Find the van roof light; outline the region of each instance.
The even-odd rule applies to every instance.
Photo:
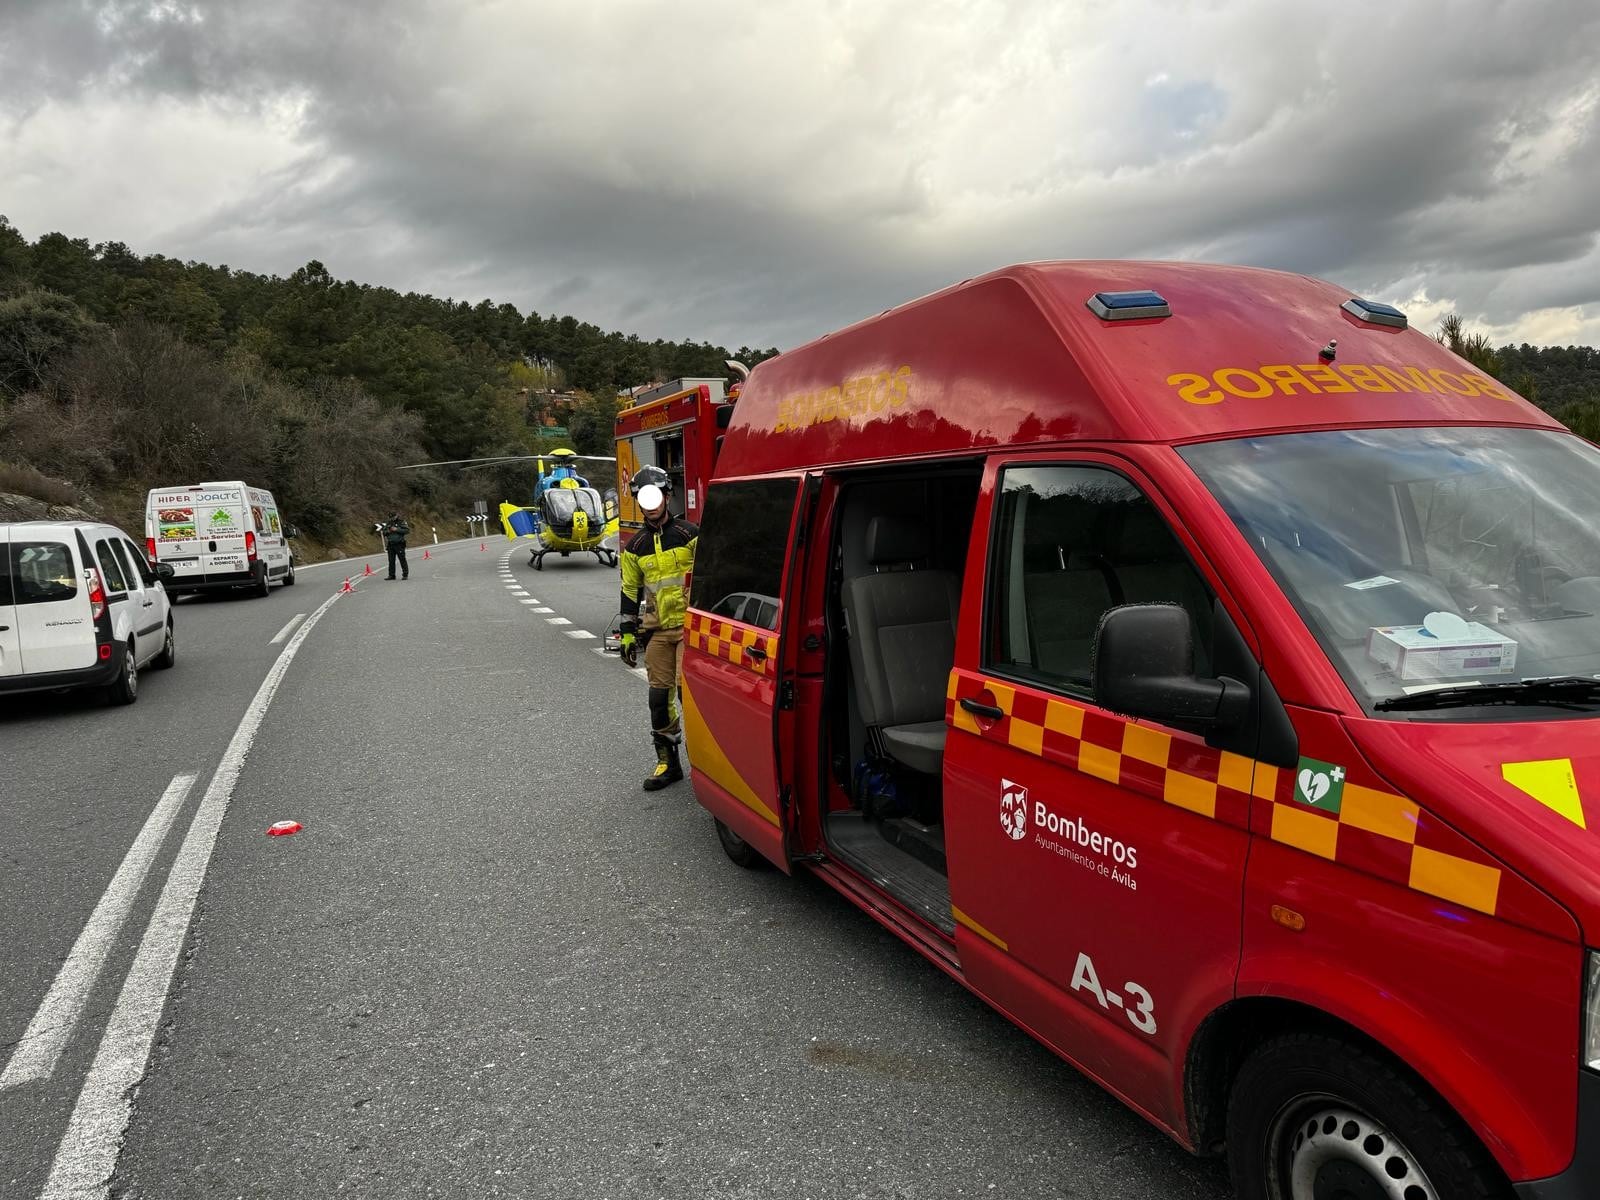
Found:
[[[1117,292],[1098,292],[1089,298],[1087,305],[1100,319],[1110,321],[1168,317],[1172,314],[1169,304],[1161,295],[1152,290]]]
[[[1352,297],[1341,306],[1342,310],[1365,322],[1402,329],[1408,328],[1408,320],[1405,314],[1391,305],[1356,297]]]

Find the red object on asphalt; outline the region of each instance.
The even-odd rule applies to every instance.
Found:
[[[290,820],[275,822],[267,831],[268,836],[278,837],[283,836],[292,836],[302,830],[302,825],[298,822]]]
[[[429,551],[426,547],[422,558],[425,560],[429,559],[431,556]]]
[[[343,585],[341,589],[341,594],[353,593],[354,589],[351,584],[350,578],[346,577]]]
[[[480,552],[486,551],[486,544],[480,541]]]
[[[363,573],[365,576],[369,576],[373,574],[372,568],[370,564],[371,563],[367,563]]]

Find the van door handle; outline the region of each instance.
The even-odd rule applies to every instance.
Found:
[[[960,700],[961,706],[970,713],[993,720],[1001,719],[1006,715],[1000,707],[986,704],[971,698],[964,698]]]
[[[0,625],[0,632],[5,632],[9,631],[11,627],[8,625]]]
[[[148,599],[143,602],[142,607],[151,607],[153,604],[153,599]]]
[[[743,650],[743,656],[759,660],[765,660],[769,657],[766,650],[757,646],[751,646]]]

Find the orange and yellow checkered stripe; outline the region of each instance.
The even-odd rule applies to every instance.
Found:
[[[771,676],[776,673],[779,642],[777,634],[746,625],[727,622],[692,611],[688,615],[685,626],[687,643],[689,647],[764,676]],[[750,656],[745,652],[756,646],[765,651],[766,657]]]
[[[1294,771],[1234,754],[1099,710],[957,669],[948,678],[946,713],[953,727],[1202,816],[1249,830],[1252,797],[1271,803],[1269,836],[1274,841],[1424,893],[1491,915],[1505,915],[1506,884],[1522,886],[1466,839],[1401,795],[1346,781],[1338,815],[1294,800]],[[958,701],[983,694],[1006,715],[984,727]]]

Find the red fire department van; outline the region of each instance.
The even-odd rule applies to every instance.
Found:
[[[890,311],[756,367],[735,407],[705,504],[691,594],[683,700],[694,787],[734,861],[806,867],[1192,1151],[1226,1152],[1238,1194],[1252,1200],[1600,1197],[1600,855],[1586,828],[1600,808],[1600,452],[1419,332],[1396,310],[1307,277],[1210,265],[1111,263],[1038,264],[1002,270]]]

